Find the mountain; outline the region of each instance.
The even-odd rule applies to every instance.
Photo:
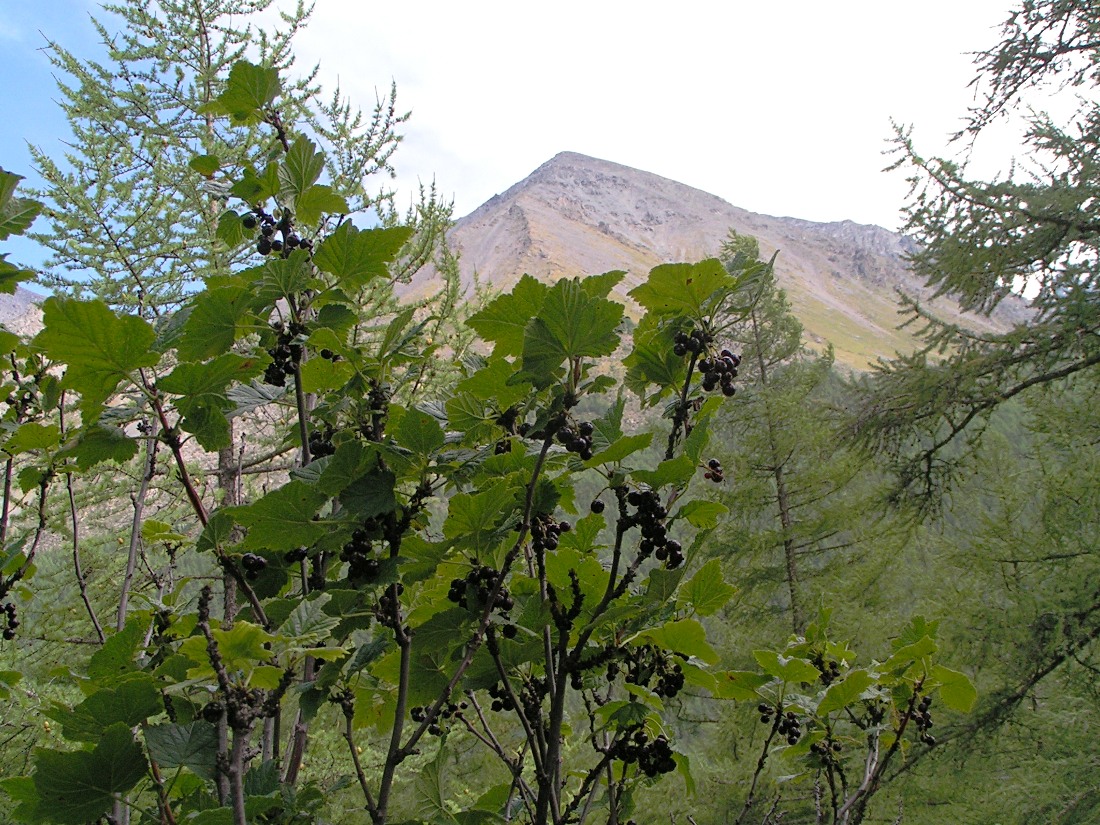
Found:
[[[827,341],[834,345],[839,365],[861,370],[878,357],[913,349],[914,337],[898,329],[897,289],[927,301],[931,293],[909,273],[904,256],[914,248],[912,240],[879,227],[847,222],[823,223],[757,214],[735,206],[711,194],[653,174],[571,152],[556,155],[526,178],[458,220],[448,238],[460,253],[463,277],[469,284],[475,276],[497,288],[507,288],[526,272],[543,280],[622,269],[628,273],[617,293],[620,300],[655,265],[676,261],[696,261],[716,254],[729,229],[757,237],[764,259],[779,251],[775,271],[805,329],[808,343],[822,349]],[[1023,305],[1007,306],[994,319],[966,316],[965,325],[983,331],[1004,329],[1014,317],[1022,317]],[[931,304],[942,317],[960,321],[959,308],[945,299]],[[421,294],[431,288],[429,275],[415,279],[410,289]]]
[[[20,335],[30,335],[36,333],[41,326],[41,311],[38,305],[46,296],[17,286],[14,294],[0,293],[0,327]]]
[[[980,331],[1001,330],[1026,316],[1026,308],[1019,301],[1005,301],[992,318],[961,314],[956,304],[946,299],[930,300],[930,292],[909,272],[904,256],[914,248],[911,240],[882,228],[846,222],[823,223],[757,214],[735,206],[709,193],[653,174],[571,152],[556,155],[523,180],[457,221],[448,238],[460,255],[463,276],[469,286],[474,278],[504,290],[525,273],[547,280],[619,269],[628,272],[616,294],[630,305],[626,295],[657,264],[676,261],[694,261],[715,255],[730,228],[757,238],[764,258],[779,250],[775,271],[806,331],[807,343],[819,349],[832,342],[839,366],[860,370],[878,358],[914,349],[915,339],[905,330],[898,330],[898,290],[925,301],[942,317]],[[0,323],[17,332],[31,332],[40,325],[39,295],[20,288],[15,295],[0,295]],[[413,296],[433,290],[432,272],[418,274],[406,291]]]

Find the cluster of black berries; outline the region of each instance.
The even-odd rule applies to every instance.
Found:
[[[695,354],[701,354],[713,340],[713,336],[709,333],[698,329],[694,329],[689,333],[679,331],[675,334],[673,352],[680,358],[690,353]]]
[[[6,602],[3,606],[3,610],[6,616],[6,625],[2,631],[2,635],[5,640],[13,640],[16,634],[16,631],[20,625],[17,615],[17,610],[13,602]]]
[[[286,377],[294,374],[297,365],[301,360],[303,350],[301,344],[292,343],[297,336],[305,332],[305,328],[293,322],[286,330],[278,323],[275,327],[278,333],[277,342],[275,346],[267,350],[272,359],[272,363],[267,366],[264,376],[264,380],[267,384],[280,387],[285,386]]]
[[[200,712],[204,720],[212,724],[216,724],[222,717],[225,712],[225,707],[223,703],[217,700],[212,700],[203,707]]]
[[[717,483],[721,483],[724,479],[724,475],[722,466],[719,460],[715,458],[711,458],[707,463],[707,469],[704,474],[704,478]]]
[[[468,708],[468,704],[464,701],[456,704],[452,702],[441,706],[438,716],[434,719],[427,729],[429,734],[439,737],[444,731],[446,722],[453,718],[462,718],[462,712]],[[427,720],[427,708],[420,706],[410,708],[410,717],[412,721],[419,724]]]
[[[351,540],[343,545],[340,556],[340,560],[348,564],[347,581],[354,587],[358,587],[375,582],[381,569],[380,561],[375,557],[374,548],[369,538],[368,530],[362,528],[358,528],[352,532]]]
[[[488,603],[491,593],[499,584],[499,588],[492,607],[506,623],[502,626],[501,631],[506,638],[513,638],[517,631],[515,625],[508,623],[509,617],[508,613],[514,606],[514,601],[507,588],[502,582],[500,572],[492,567],[475,564],[465,577],[452,579],[447,598],[464,609],[473,610],[480,610]]]
[[[699,360],[698,366],[703,375],[702,386],[705,391],[710,392],[719,387],[724,396],[729,397],[733,396],[736,391],[732,381],[737,377],[737,368],[741,362],[741,358],[727,349],[722,349],[718,357],[714,358],[704,358]]]
[[[778,722],[777,733],[781,736],[785,736],[788,744],[794,746],[803,735],[798,717],[794,712],[788,712],[784,715],[780,715]],[[772,714],[777,711],[770,705],[763,703],[758,706],[761,717],[760,721],[764,724],[771,724]]]
[[[637,686],[647,687],[655,680],[654,693],[663,698],[671,698],[677,695],[684,685],[685,681],[682,666],[666,652],[651,645],[644,645],[632,649],[625,662],[627,670],[624,680]],[[619,669],[617,663],[610,663],[608,670],[608,681],[613,680]]]
[[[515,709],[515,705],[509,693],[500,682],[489,687],[488,692],[492,700],[490,707],[492,711],[497,712],[511,711]]]
[[[821,672],[819,678],[822,683],[827,686],[831,684],[839,678],[841,674],[839,662],[835,660],[831,660],[826,663],[822,657],[816,657],[814,663]]]
[[[566,448],[570,452],[577,454],[581,459],[586,461],[592,458],[593,453],[592,444],[592,435],[594,431],[593,423],[586,421],[578,422],[575,430],[567,424],[563,424],[556,433],[557,438]]]
[[[650,741],[644,730],[640,729],[631,735],[617,741],[613,747],[612,756],[628,764],[637,763],[641,771],[651,778],[674,771],[676,767],[671,747],[666,736],[662,734]]]
[[[573,689],[579,691],[584,688],[584,672],[602,667],[610,662],[618,666],[613,660],[620,653],[619,649],[612,645],[608,645],[586,656],[579,661],[577,667],[570,675],[570,682]],[[608,681],[614,681],[613,674]]]
[[[924,745],[933,746],[937,743],[935,739],[928,731],[933,725],[933,721],[929,711],[932,701],[931,696],[925,695],[920,700],[915,713],[912,718],[916,722],[919,734],[919,739]]]
[[[308,557],[308,550],[304,547],[300,547],[284,553],[284,560],[289,564],[293,564],[298,563],[304,560]]]
[[[301,239],[291,228],[288,223],[276,223],[275,218],[258,208],[242,216],[242,225],[247,229],[253,230],[259,225],[260,231],[260,236],[257,241],[256,251],[261,255],[265,256],[274,253],[278,254],[298,248],[308,251],[312,249],[312,242],[308,239]],[[281,233],[282,239],[276,236]]]
[[[315,459],[332,455],[336,451],[332,441],[333,431],[330,425],[325,424],[323,430],[317,429],[312,430],[309,434],[308,442],[311,456]]]
[[[375,617],[382,626],[396,629],[396,619],[399,615],[398,599],[404,592],[403,584],[397,583],[386,588],[379,599],[375,611]]]
[[[267,560],[262,556],[252,553],[245,553],[241,559],[241,564],[245,571],[245,577],[250,580],[255,580],[258,576],[267,566]]]
[[[629,516],[631,524],[639,527],[642,535],[640,550],[645,556],[652,553],[657,560],[663,562],[667,569],[674,569],[682,565],[685,559],[681,545],[677,540],[667,538],[667,531],[663,522],[668,512],[662,504],[658,493],[652,489],[646,488],[631,491],[627,496],[627,503],[636,508],[634,513]]]
[[[567,521],[558,522],[548,515],[539,515],[532,520],[531,528],[532,542],[537,552],[557,550],[561,533],[571,532],[572,524]]]
[[[815,743],[810,746],[810,750],[827,761],[842,750],[842,746],[840,742],[826,739]]]

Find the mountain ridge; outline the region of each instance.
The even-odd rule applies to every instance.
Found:
[[[898,289],[930,304],[935,311],[954,323],[964,320],[956,304],[933,295],[908,269],[905,256],[916,248],[913,240],[884,228],[846,220],[826,223],[754,213],[707,192],[648,172],[569,151],[556,154],[526,177],[456,221],[448,239],[460,255],[460,270],[467,286],[475,279],[506,290],[524,273],[546,280],[620,269],[628,272],[615,296],[621,299],[659,263],[698,260],[716,255],[729,229],[756,237],[765,260],[777,251],[776,275],[806,329],[806,341],[819,349],[833,342],[838,363],[850,369],[864,369],[878,358],[913,349],[917,341],[907,332],[898,330]],[[1003,330],[1024,308],[1008,304],[996,317],[966,316],[966,325],[980,331]],[[430,276],[419,276],[409,288],[415,293],[430,288]]]

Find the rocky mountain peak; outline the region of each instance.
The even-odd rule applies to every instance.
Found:
[[[807,341],[818,346],[833,343],[839,364],[859,370],[879,357],[910,349],[915,345],[908,333],[898,330],[897,290],[929,300],[928,292],[907,270],[906,255],[915,248],[911,240],[883,228],[846,221],[824,223],[754,213],[731,204],[708,192],[647,172],[573,152],[561,152],[537,168],[530,175],[457,221],[449,239],[461,254],[463,274],[506,289],[524,273],[548,280],[621,268],[628,273],[618,293],[621,299],[653,266],[667,262],[696,260],[715,255],[730,229],[757,237],[764,258],[778,251],[776,274],[806,330]],[[951,320],[959,320],[958,307],[940,299],[935,308]],[[1003,328],[1004,322],[977,317],[967,323],[978,329]],[[413,291],[431,288],[428,279],[414,282]]]

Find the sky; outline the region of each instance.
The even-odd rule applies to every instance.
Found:
[[[893,121],[912,126],[918,148],[925,155],[957,152],[947,141],[972,103],[973,52],[993,45],[1013,3],[1008,0],[834,0],[667,2],[605,0],[533,2],[414,0],[380,3],[357,0],[317,0],[312,22],[295,48],[302,67],[320,63],[322,84],[340,88],[365,110],[395,81],[400,108],[412,112],[395,159],[399,204],[409,204],[418,183],[434,183],[460,217],[517,182],[560,151],[575,151],[661,175],[697,187],[751,211],[822,221],[849,220],[897,229],[907,190],[904,172],[884,173]],[[6,115],[0,119],[0,166],[31,177],[25,141],[62,153],[65,121],[54,104],[55,82],[41,48],[48,38],[91,58],[100,54],[88,15],[99,8],[92,0],[0,0],[0,79]],[[1011,140],[989,140],[974,156],[972,171],[987,176],[1009,166],[1014,146]]]

